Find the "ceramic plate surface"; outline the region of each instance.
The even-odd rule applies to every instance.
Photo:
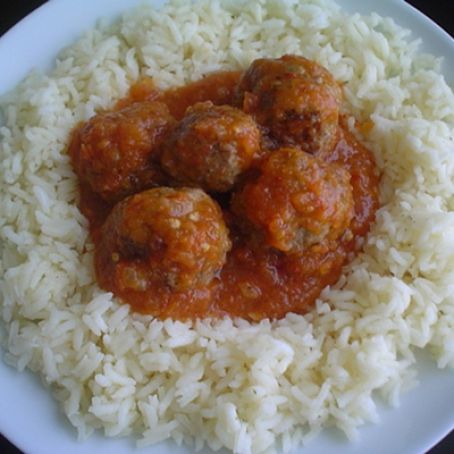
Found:
[[[381,423],[360,427],[360,439],[352,444],[338,430],[327,430],[299,451],[305,454],[324,454],[328,452],[339,454],[395,454],[408,454],[423,453],[447,434],[454,426],[454,370],[437,370],[434,362],[424,355],[418,355],[419,386],[401,396],[400,406],[396,408],[380,407]],[[40,382],[36,376],[28,372],[20,373],[0,362],[0,431],[24,452],[31,454],[46,454],[50,453],[79,454],[102,452],[113,454],[141,453],[154,454],[190,454],[192,450],[169,442],[142,449],[136,449],[133,438],[119,439],[110,439],[98,434],[83,442],[78,442],[75,431],[66,420],[49,392]],[[138,0],[51,0],[23,20],[0,39],[0,95],[13,88],[33,68],[49,69],[60,50],[74,41],[86,30],[94,26],[99,18],[114,18],[124,10],[142,2]],[[443,72],[452,86],[454,70],[454,40],[440,28],[402,0],[341,0],[342,7],[350,12],[369,13],[374,11],[381,15],[392,17],[398,24],[412,30],[413,36],[423,39],[422,50],[444,57]]]

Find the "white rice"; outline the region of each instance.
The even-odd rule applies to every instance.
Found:
[[[400,393],[415,382],[413,347],[430,349],[439,367],[454,367],[454,94],[439,73],[439,60],[417,52],[417,43],[409,41],[409,33],[386,17],[348,15],[328,0],[294,1],[204,1],[195,2],[174,1],[160,11],[144,7],[126,14],[120,22],[93,30],[61,54],[51,75],[33,73],[1,101],[2,113],[0,163],[1,313],[5,330],[5,361],[21,370],[28,368],[39,373],[49,385],[82,439],[99,427],[109,436],[134,434],[142,446],[170,438],[199,448],[205,444],[214,450],[224,447],[241,454],[291,450],[327,426],[338,426],[350,439],[356,436],[358,426],[378,419],[374,394],[396,405]],[[382,207],[363,251],[333,288],[324,290],[313,311],[305,316],[291,314],[277,322],[250,323],[243,320],[200,321],[193,323],[162,321],[132,313],[96,285],[92,267],[92,246],[87,231],[87,223],[77,208],[77,185],[66,151],[70,128],[127,93],[129,85],[142,75],[153,76],[161,87],[183,84],[213,70],[243,68],[259,56],[279,56],[286,53],[302,54],[326,66],[345,87],[345,109],[361,120],[372,119],[374,127],[363,137],[374,152],[383,175],[381,187]]]

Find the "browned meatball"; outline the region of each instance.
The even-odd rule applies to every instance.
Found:
[[[200,187],[208,191],[215,191],[222,192],[230,190],[241,173],[248,168],[260,149],[260,133],[257,126],[251,117],[240,110],[229,106],[214,106],[211,102],[197,103],[188,109],[185,116],[168,138],[163,146],[162,158],[161,162],[164,169],[178,181],[187,185]]]
[[[347,228],[354,213],[352,191],[349,180],[350,176],[347,171],[336,165],[323,163],[313,156],[295,148],[282,148],[271,153],[262,163],[260,167],[261,174],[256,180],[246,183],[242,190],[233,197],[232,208],[235,213],[247,221],[247,225],[251,226],[258,232],[266,244],[285,252],[300,252],[309,246],[323,241],[337,239]]]
[[[165,104],[158,102],[142,102],[130,106],[118,111],[98,114],[89,120],[76,135],[70,148],[75,170],[81,180],[89,185],[92,190],[108,202],[117,202],[126,196],[147,188],[165,183],[165,177],[159,166],[158,146],[174,121]]]
[[[130,291],[146,292],[151,287],[168,288],[174,291],[184,291],[209,283],[222,267],[225,262],[227,253],[231,246],[228,233],[219,206],[201,189],[161,187],[145,191],[127,198],[115,206],[102,228],[101,239],[96,250],[96,269],[98,277],[103,286],[121,294]]]
[[[258,123],[265,127],[271,136],[281,144],[301,147],[306,152],[313,153],[335,145],[340,103],[342,96],[341,89],[331,74],[323,67],[315,62],[299,56],[286,55],[278,59],[259,59],[254,61],[245,73],[239,85],[238,94],[238,102],[242,107],[244,111],[252,115]]]

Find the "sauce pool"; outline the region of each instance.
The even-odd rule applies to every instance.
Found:
[[[375,218],[375,213],[378,208],[378,188],[379,178],[371,152],[356,140],[341,121],[338,132],[338,141],[333,151],[319,155],[325,161],[339,164],[350,172],[354,203],[354,215],[348,232],[335,241],[327,240],[309,247],[299,254],[286,254],[272,248],[259,248],[248,243],[237,227],[228,208],[223,211],[230,231],[232,248],[220,273],[207,285],[201,288],[177,292],[155,285],[150,284],[146,291],[125,290],[118,287],[116,276],[116,265],[114,261],[107,262],[95,259],[97,278],[102,287],[113,292],[125,302],[129,303],[135,311],[152,314],[160,318],[170,318],[182,320],[209,317],[236,316],[251,320],[260,320],[264,318],[283,318],[287,312],[304,313],[308,311],[324,287],[335,283],[341,274],[342,268],[358,251],[358,238],[364,238]],[[164,91],[158,91],[150,79],[144,79],[132,87],[128,96],[117,103],[116,110],[137,102],[156,100],[166,103],[170,112],[177,120],[182,118],[187,108],[196,102],[210,101],[217,105],[227,104],[232,105],[236,87],[241,76],[240,72],[216,72],[194,83]],[[99,248],[99,230],[113,206],[93,193],[88,186],[81,182],[81,210],[88,219],[95,247]],[[77,129],[73,137],[73,143],[77,143]]]

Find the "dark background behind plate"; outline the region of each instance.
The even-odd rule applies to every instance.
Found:
[[[417,8],[443,28],[454,37],[454,2],[451,0],[407,0],[407,2]],[[46,0],[11,0],[6,2],[2,2],[2,10],[0,14],[0,36],[29,13],[44,3]],[[454,430],[448,436],[431,450],[430,454],[454,454]],[[0,453],[7,454],[21,454],[21,452],[0,435]]]

